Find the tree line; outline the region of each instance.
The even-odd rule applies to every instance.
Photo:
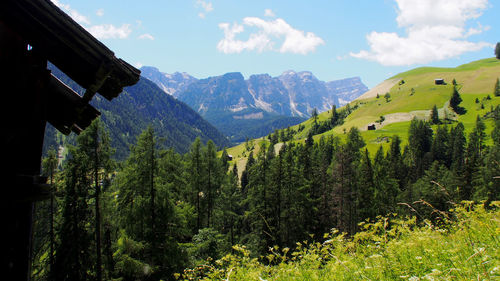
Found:
[[[491,136],[487,136],[484,117],[478,117],[474,129],[467,135],[462,123],[432,127],[428,121],[414,119],[410,124],[408,143],[403,147],[401,138],[393,135],[387,152],[381,147],[371,156],[358,129],[353,128],[346,132],[345,142],[336,136],[322,137],[315,142],[311,135],[303,142],[288,142],[276,144],[264,140],[259,148],[251,152],[239,179],[237,165],[231,165],[226,150],[218,158],[215,143],[209,141],[205,144],[198,139],[193,142],[188,153],[181,155],[173,150],[160,147],[161,139],[150,126],[145,129],[131,148],[127,161],[115,162],[109,134],[101,122],[96,121],[80,135],[63,163],[59,163],[55,151],[50,152],[43,162],[43,168],[52,186],[51,199],[36,204],[32,269],[32,279],[40,280],[172,280],[186,268],[214,261],[232,251],[231,245],[244,244],[255,257],[264,257],[272,246],[294,248],[297,242],[308,240],[321,241],[333,228],[351,235],[358,231],[358,223],[391,213],[416,216],[419,221],[427,219],[439,221],[441,214],[462,200],[484,201],[486,205],[500,197],[500,106],[487,116],[495,121]]]

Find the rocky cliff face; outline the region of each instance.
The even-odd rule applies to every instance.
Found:
[[[142,75],[154,82],[167,93],[185,102],[201,113],[214,109],[235,112],[250,108],[256,108],[271,113],[287,116],[309,117],[312,109],[316,108],[320,112],[331,109],[332,105],[341,106],[353,100],[368,90],[359,77],[350,78],[326,82],[317,79],[311,72],[305,71],[301,72],[287,71],[276,78],[266,74],[253,75],[246,81],[240,73],[229,73],[219,76],[199,80],[186,73],[165,74],[153,67],[141,67]]]
[[[185,90],[187,86],[194,82],[199,81],[196,78],[184,72],[184,73],[177,72],[170,74],[160,72],[157,68],[148,66],[141,67],[141,75],[147,78],[152,81],[156,84],[164,91],[172,96],[177,97],[179,93]]]
[[[327,82],[325,84],[329,91],[335,93],[338,99],[338,105],[342,106],[346,104],[360,96],[369,90],[367,86],[363,84],[359,77],[350,78],[339,80]]]

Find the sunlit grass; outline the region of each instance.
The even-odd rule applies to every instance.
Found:
[[[243,246],[234,246],[235,254],[230,254],[215,262],[185,272],[185,278],[201,278],[205,280],[498,280],[500,276],[500,221],[499,202],[494,202],[495,210],[487,210],[481,205],[474,205],[466,202],[449,213],[449,218],[442,217],[447,222],[438,226],[428,221],[417,223],[416,218],[401,218],[393,214],[387,217],[380,217],[373,223],[360,223],[361,231],[350,238],[334,230],[323,238],[322,243],[297,243],[296,249],[292,252],[287,248],[280,249],[276,247],[270,249],[269,254],[261,260],[251,257],[251,253]]]

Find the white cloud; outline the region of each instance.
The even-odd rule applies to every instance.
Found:
[[[478,28],[467,28],[466,23],[481,16],[483,10],[488,9],[488,0],[395,0],[398,5],[396,21],[399,27],[405,29],[406,36],[401,36],[395,33],[373,31],[366,36],[370,50],[363,50],[357,53],[349,53],[353,57],[371,60],[387,66],[394,66],[420,64],[452,58],[467,52],[477,51],[485,47],[492,46],[488,43],[467,41],[467,37],[481,33],[490,27],[483,27],[478,23]]]
[[[90,24],[90,22],[87,17],[81,14],[76,10],[72,8],[71,7],[69,4],[65,4],[58,1],[60,0],[51,0],[55,5],[64,11],[79,24]]]
[[[92,25],[89,19],[74,9],[68,4],[61,3],[59,0],[51,0],[54,4],[65,12],[78,23],[82,25],[85,29],[98,39],[123,39],[128,38],[132,31],[129,24],[123,24],[122,26],[118,27],[112,24]],[[96,16],[104,16],[104,9],[100,9],[96,11]]]
[[[154,38],[155,37],[150,34],[148,33],[144,33],[146,34],[140,34],[142,35],[138,36],[139,39],[152,40],[156,39]]]
[[[264,15],[267,17],[275,17],[275,13],[270,9],[265,9],[265,11]]]
[[[270,50],[283,53],[306,54],[315,51],[316,47],[325,43],[322,39],[311,32],[305,32],[294,28],[280,18],[268,21],[255,17],[247,17],[243,19],[243,25],[235,23],[231,25],[228,23],[220,23],[218,27],[224,31],[224,38],[218,42],[217,49],[224,53],[240,53],[245,50],[262,52]],[[234,37],[239,34],[244,32],[245,26],[257,28],[256,32],[250,34],[246,41],[239,40]],[[279,44],[279,47],[274,47]]]
[[[197,0],[196,3],[196,7],[201,7],[203,10],[203,12],[199,12],[198,15],[200,18],[204,19],[208,13],[212,12],[214,10],[211,2],[209,2],[202,0]]]
[[[123,39],[128,38],[128,37],[132,31],[130,27],[130,24],[123,24],[122,26],[118,27],[115,26],[111,24],[103,24],[101,25],[94,25],[87,28],[86,29],[94,36],[98,39]]]

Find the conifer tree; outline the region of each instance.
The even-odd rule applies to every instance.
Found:
[[[486,136],[485,129],[485,125],[481,118],[477,115],[475,128],[473,130],[469,135],[469,140],[467,144],[466,155],[466,163],[464,171],[464,182],[463,187],[460,194],[462,200],[471,200],[476,188],[482,184],[479,174],[480,167],[482,163],[483,152],[485,148],[484,143]]]
[[[391,140],[391,144],[386,156],[388,168],[388,176],[393,179],[395,179],[401,192],[403,190],[406,183],[407,169],[402,157],[400,145],[401,145],[401,140],[398,135],[394,135]]]
[[[142,254],[133,258],[138,262],[143,264],[151,270],[148,270],[148,275],[161,273],[153,270],[156,265],[160,264],[160,258],[159,247],[161,239],[157,234],[161,232],[158,226],[157,214],[159,210],[157,196],[157,192],[156,179],[158,175],[158,169],[157,160],[158,156],[157,141],[153,128],[150,126],[141,133],[137,139],[137,143],[131,147],[131,153],[122,171],[116,180],[116,188],[120,193],[118,199],[118,206],[121,224],[121,228],[125,231],[120,235],[120,239],[124,239],[132,243],[139,243],[143,246]],[[123,259],[133,259],[124,253],[122,260],[117,263],[123,263]]]
[[[44,174],[48,176],[51,189],[50,194],[49,217],[49,268],[49,272],[52,272],[54,263],[55,237],[55,224],[54,226],[55,218],[55,175],[58,164],[57,154],[56,156],[56,150],[50,149],[47,157],[42,162],[42,167],[44,171]]]
[[[434,105],[431,111],[430,118],[432,124],[439,124],[440,122],[439,117],[438,110],[436,105]]]
[[[268,147],[264,141],[260,147],[255,164],[249,169],[248,197],[247,196],[248,207],[247,218],[251,231],[247,236],[252,248],[257,254],[263,254],[267,251],[268,247],[272,246],[273,237],[274,233],[269,224],[269,216],[271,212],[269,209],[268,193],[269,173]]]
[[[206,208],[207,227],[211,228],[213,215],[216,192],[218,191],[220,184],[220,175],[221,169],[219,166],[219,162],[216,155],[216,150],[215,145],[213,141],[209,140],[203,152],[203,158],[205,181],[203,192],[206,199]]]
[[[239,216],[238,212],[240,208],[240,203],[242,199],[241,194],[241,190],[238,186],[238,172],[236,164],[234,164],[232,170],[224,178],[221,188],[220,195],[217,199],[218,203],[218,209],[220,213],[218,221],[219,225],[220,225],[221,233],[229,235],[229,239],[230,245],[235,245],[237,241],[236,236],[237,231],[236,229],[237,223]]]
[[[203,168],[202,145],[199,137],[195,139],[195,140],[191,146],[189,157],[189,162],[188,166],[189,172],[189,176],[188,178],[190,186],[194,196],[193,203],[196,209],[197,222],[196,229],[197,231],[202,228],[202,208],[201,203],[203,176]]]
[[[90,126],[77,137],[78,149],[81,151],[83,159],[87,164],[89,175],[93,184],[94,189],[95,219],[95,232],[96,254],[96,280],[103,280],[102,265],[102,250],[101,225],[102,221],[101,214],[101,184],[110,172],[111,172],[112,166],[111,156],[113,152],[111,148],[108,134],[99,118],[92,122]]]
[[[410,176],[413,182],[414,181],[421,177],[426,169],[428,164],[424,157],[430,152],[432,144],[432,130],[427,122],[421,120],[413,119],[410,124],[409,133],[409,150],[410,162],[413,166],[413,172]]]
[[[451,164],[451,157],[449,153],[449,137],[448,130],[446,126],[440,126],[436,129],[436,133],[432,143],[431,152],[433,161],[438,161],[442,164],[449,168]]]
[[[335,157],[333,171],[333,191],[335,194],[337,221],[337,227],[342,231],[350,233],[354,233],[357,227],[358,217],[355,201],[358,194],[358,185],[356,168],[358,167],[361,156],[360,150],[365,144],[357,128],[353,126],[348,133],[346,143],[337,150]]]
[[[464,113],[464,109],[458,105],[462,102],[462,98],[461,98],[456,85],[454,85],[452,95],[449,102],[450,106],[453,110],[455,112],[458,114],[462,114]]]
[[[360,166],[358,170],[359,190],[357,197],[357,206],[359,217],[361,221],[366,219],[375,217],[375,207],[376,201],[374,201],[375,187],[374,177],[372,163],[369,153],[366,148],[360,162]]]
[[[339,114],[338,113],[336,109],[336,106],[334,105],[333,104],[331,112],[332,111],[330,119],[330,123],[331,127],[335,127],[338,123]]]
[[[465,129],[463,124],[460,121],[455,127],[450,130],[450,143],[449,147],[450,151],[449,154],[451,158],[451,167],[452,171],[456,174],[462,174],[465,163],[465,150],[466,146]]]
[[[496,97],[500,96],[500,80],[498,77],[495,84],[494,92],[494,96],[498,96]]]
[[[373,162],[373,170],[374,192],[373,199],[374,211],[373,216],[382,215],[386,215],[391,212],[395,211],[396,205],[396,198],[400,191],[397,180],[391,175],[390,170],[391,165],[389,161],[390,158],[384,158],[383,149],[381,145],[375,156]],[[404,170],[404,165],[398,169]]]
[[[88,168],[80,152],[75,148],[70,148],[70,156],[65,165],[64,170],[64,196],[63,203],[62,222],[58,231],[59,243],[56,248],[56,252],[53,270],[50,279],[57,280],[71,280],[82,281],[90,279],[89,275],[92,271],[91,248],[92,235],[88,229],[88,225],[91,225],[91,211],[88,205],[90,182],[87,174]]]

